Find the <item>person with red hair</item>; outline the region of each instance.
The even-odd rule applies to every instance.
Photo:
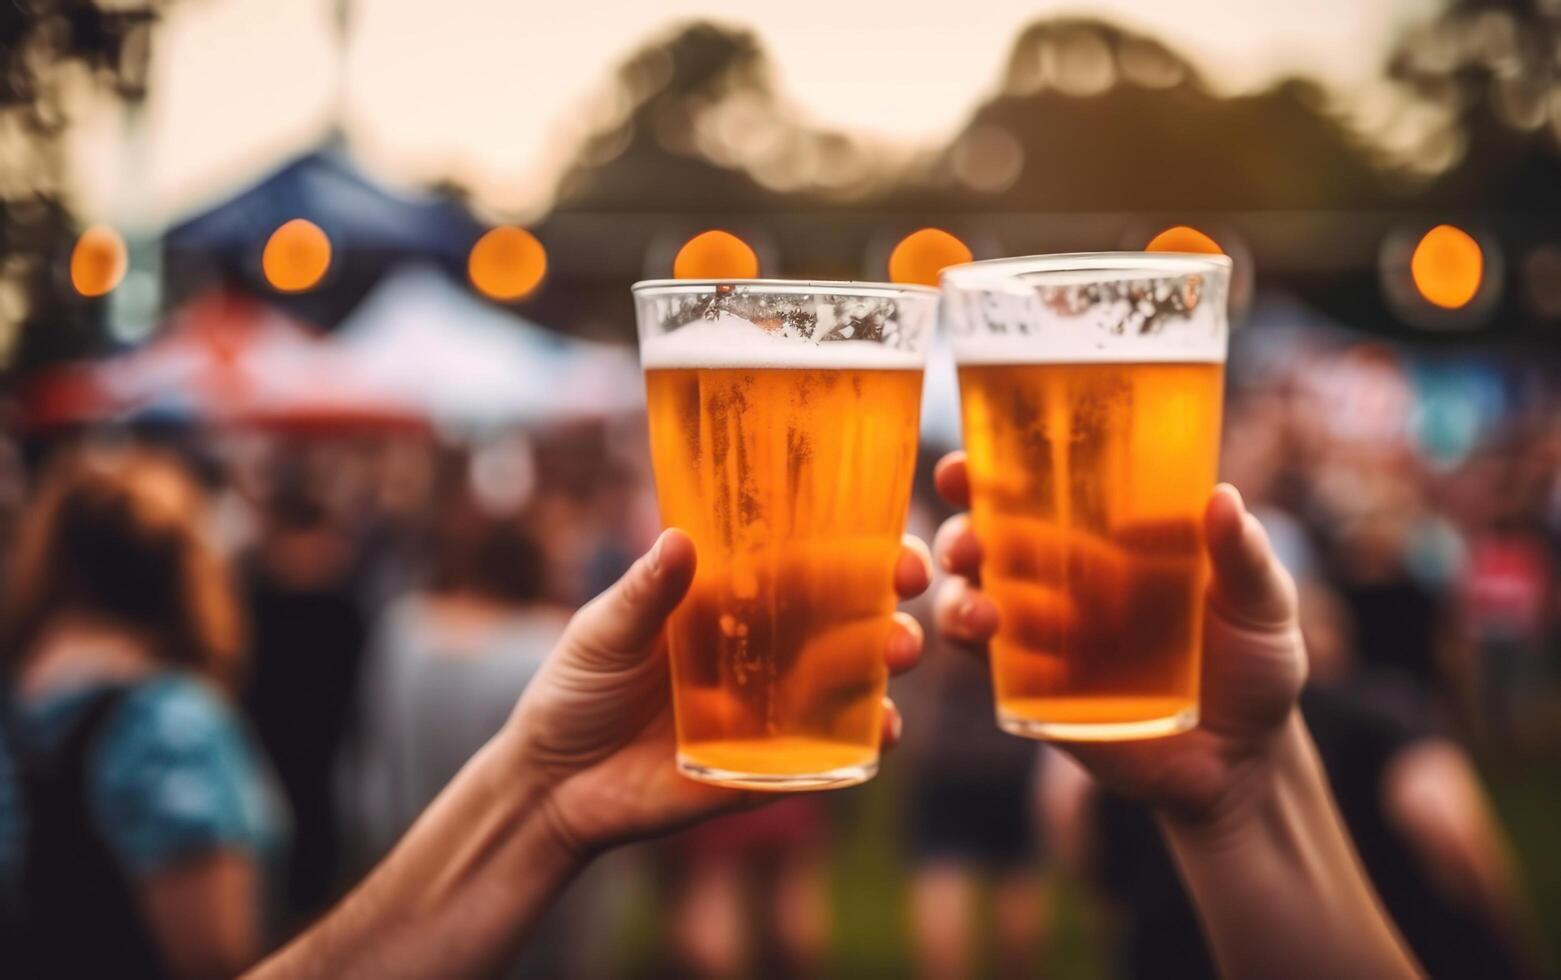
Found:
[[[205,495],[173,458],[142,449],[88,449],[69,452],[47,470],[21,526],[0,615],[0,943],[8,974],[32,977],[198,977],[232,975],[261,954],[265,878],[282,842],[285,819],[261,760],[228,699],[240,669],[241,617],[226,565],[207,530]]]

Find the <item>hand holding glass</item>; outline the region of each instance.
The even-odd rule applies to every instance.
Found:
[[[1037,738],[1111,740],[1174,734],[1197,724],[1203,594],[1208,576],[1199,523],[1216,476],[1227,325],[1225,304],[1230,261],[1222,256],[1102,252],[977,262],[944,271],[943,288],[959,377],[975,531],[983,544],[982,585],[998,607],[999,628],[991,647],[998,722],[1011,733]]]
[[[856,283],[668,281],[635,286],[657,488],[663,523],[689,532],[700,558],[694,584],[667,626],[681,772],[699,780],[749,788],[810,789],[859,783],[875,774],[887,673],[882,656],[897,600],[893,585],[915,464],[924,351],[934,326],[937,296],[933,290]]]

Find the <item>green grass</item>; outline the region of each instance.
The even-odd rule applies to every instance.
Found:
[[[836,805],[830,888],[832,933],[828,975],[837,977],[884,976],[907,976],[913,973],[906,925],[908,894],[899,816],[895,811],[900,793],[898,773],[889,766],[879,778],[845,795]]]
[[[1535,911],[1539,936],[1550,973],[1561,967],[1561,768],[1553,751],[1530,756],[1493,755],[1483,760],[1482,772],[1500,817],[1512,840],[1522,885]]]
[[[905,815],[895,812],[902,798],[899,775],[890,766],[880,778],[844,796],[837,809],[831,885],[833,934],[828,973],[829,977],[915,976],[908,919],[911,870],[905,858],[904,833]],[[1106,973],[1099,940],[1102,930],[1092,902],[1077,884],[1054,875],[1047,881],[1048,903],[1052,916],[1047,943],[1038,951],[1035,975],[1064,980],[1101,977]],[[991,976],[992,938],[989,932],[978,937],[979,976]],[[976,922],[989,922],[990,891],[983,890]]]
[[[904,844],[905,815],[896,811],[902,798],[901,776],[891,765],[878,779],[858,789],[839,794],[831,802],[834,829],[829,888],[832,934],[826,975],[841,978],[915,975],[908,924],[909,869]],[[1482,759],[1482,770],[1499,815],[1512,840],[1524,887],[1536,911],[1538,929],[1552,970],[1561,962],[1561,818],[1561,766],[1556,766],[1553,751],[1527,756],[1491,753]],[[1106,976],[1106,928],[1085,886],[1055,874],[1047,883],[1052,921],[1048,941],[1038,953],[1036,975],[1061,980],[1081,980]],[[617,976],[648,976],[660,955],[667,922],[651,888],[638,888],[617,929],[615,962],[622,967]],[[990,935],[981,937],[979,961],[986,966],[992,962]],[[983,912],[976,919],[985,923],[991,917]],[[991,897],[982,895],[983,910]]]

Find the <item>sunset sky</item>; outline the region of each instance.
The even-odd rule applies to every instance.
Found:
[[[71,160],[78,209],[88,217],[157,225],[201,206],[316,142],[342,106],[345,127],[365,164],[382,177],[408,182],[453,177],[475,188],[480,201],[519,210],[541,199],[573,145],[584,110],[614,66],[645,42],[690,19],[702,17],[755,31],[775,65],[777,86],[806,116],[862,134],[912,144],[944,138],[994,86],[1014,38],[1023,27],[1044,16],[1091,15],[1151,34],[1191,59],[1213,84],[1225,91],[1250,90],[1295,73],[1315,78],[1346,99],[1378,77],[1388,47],[1406,26],[1435,15],[1437,0],[1316,0],[1300,5],[1234,0],[1104,0],[1086,5],[1048,0],[982,0],[974,4],[873,0],[589,2],[539,3],[504,0],[358,0],[344,57],[336,37],[336,0],[183,0],[170,4],[154,39],[150,94],[136,153],[123,114],[105,99],[81,112]]]

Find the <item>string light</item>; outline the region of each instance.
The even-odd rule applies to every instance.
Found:
[[[330,266],[332,255],[332,246],[328,237],[320,227],[307,219],[297,218],[284,223],[273,232],[264,248],[261,261],[263,274],[272,287],[283,292],[303,292],[318,284]]]
[[[1146,251],[1155,252],[1171,252],[1205,254],[1224,254],[1223,250],[1213,238],[1203,232],[1189,226],[1177,225],[1166,229],[1155,235],[1146,246]]]
[[[673,263],[673,276],[679,279],[731,279],[754,278],[758,276],[759,264],[755,251],[737,236],[723,230],[708,230],[693,237],[680,248]]]
[[[927,227],[909,234],[896,245],[888,260],[889,281],[907,284],[938,285],[939,274],[946,267],[971,261],[973,256],[969,247],[957,237],[942,229]]]
[[[114,229],[105,225],[94,225],[84,230],[73,247],[68,270],[73,288],[82,296],[97,297],[105,295],[114,289],[124,277],[128,264],[128,251],[123,237]]]
[[[1484,255],[1477,241],[1466,232],[1452,225],[1444,224],[1433,228],[1422,237],[1411,255],[1410,270],[1415,287],[1426,301],[1444,309],[1459,309],[1469,304],[1478,293],[1483,279]]]
[[[468,260],[468,276],[474,287],[483,294],[497,301],[514,301],[531,294],[540,285],[547,271],[547,256],[544,246],[530,231],[514,226],[498,226],[484,233],[472,247]]]

